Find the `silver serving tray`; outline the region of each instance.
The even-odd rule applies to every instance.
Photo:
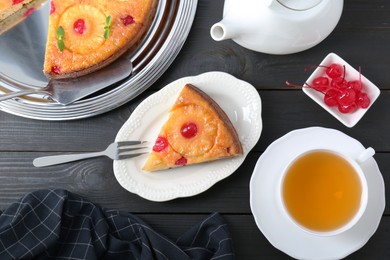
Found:
[[[160,0],[155,19],[148,33],[140,46],[133,54],[131,59],[134,67],[133,73],[130,77],[95,94],[74,103],[66,106],[53,102],[48,96],[40,95],[33,95],[0,102],[0,110],[23,117],[42,120],[51,120],[55,121],[79,119],[94,116],[114,109],[133,99],[153,84],[169,66],[178,54],[188,35],[196,12],[197,0]],[[18,25],[0,36],[0,94],[31,88],[40,88],[46,85],[48,80],[42,73],[48,21],[47,17],[50,7],[49,1],[44,6]]]

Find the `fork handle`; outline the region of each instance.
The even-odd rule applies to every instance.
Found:
[[[33,160],[33,165],[36,167],[42,167],[60,164],[74,161],[81,160],[89,158],[101,156],[106,155],[102,152],[94,152],[92,153],[71,154],[65,155],[57,155],[41,157],[37,158]]]

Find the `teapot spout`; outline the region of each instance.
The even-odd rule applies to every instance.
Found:
[[[233,39],[237,37],[240,31],[235,24],[236,23],[228,23],[224,18],[223,20],[213,25],[210,30],[211,37],[216,41],[220,41],[228,39]]]

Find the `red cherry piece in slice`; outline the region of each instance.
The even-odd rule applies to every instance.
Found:
[[[329,77],[333,79],[334,78],[341,77],[343,74],[343,67],[341,65],[337,64],[332,64],[326,68],[326,73]]]
[[[362,89],[362,84],[360,80],[354,80],[349,82],[348,83],[348,87],[351,88],[357,92],[360,92]]]
[[[356,92],[352,89],[345,89],[345,90],[341,92],[341,93],[338,97],[338,101],[339,105],[344,106],[350,106],[354,104],[355,104],[356,96]]]
[[[311,87],[314,89],[319,91],[322,92],[326,91],[329,85],[329,78],[321,76],[316,78],[315,78],[312,83]]]
[[[360,92],[357,94],[356,103],[357,105],[362,108],[368,108],[371,102],[371,101],[367,94],[365,93]]]
[[[24,13],[24,17],[27,17],[33,13],[36,9],[34,8],[30,8]]]
[[[53,1],[51,1],[50,6],[51,7],[50,10],[50,14],[53,14],[54,13],[56,9]]]
[[[127,26],[134,23],[135,22],[134,18],[130,15],[125,16],[127,17],[120,18],[122,22],[125,26]]]
[[[83,34],[86,28],[85,24],[85,20],[83,19],[77,19],[74,23],[74,31],[79,34]]]
[[[331,107],[339,105],[338,104],[338,97],[340,93],[341,92],[335,89],[329,89],[325,94],[324,99],[324,103],[329,106]]]
[[[175,164],[175,165],[179,165],[183,166],[187,164],[187,159],[184,157],[182,157],[176,161]]]
[[[61,67],[57,65],[56,65],[52,67],[51,72],[54,74],[59,75],[61,72]]]
[[[195,137],[198,132],[198,129],[196,124],[191,122],[184,124],[181,128],[181,133],[183,137],[187,138],[191,138]]]
[[[13,5],[19,4],[20,3],[24,1],[22,0],[14,0],[12,1]]]
[[[156,141],[153,147],[153,151],[157,152],[161,152],[162,151],[168,147],[168,141],[165,137],[159,136]]]

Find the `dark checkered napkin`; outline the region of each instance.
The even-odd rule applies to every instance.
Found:
[[[42,190],[28,194],[2,212],[0,216],[0,259],[135,259],[139,260],[162,259],[216,259],[221,260],[234,259],[232,240],[226,224],[222,217],[217,213],[213,213],[204,220],[190,229],[175,242],[168,239],[155,231],[133,214],[114,210],[104,210],[79,196],[64,190]]]

